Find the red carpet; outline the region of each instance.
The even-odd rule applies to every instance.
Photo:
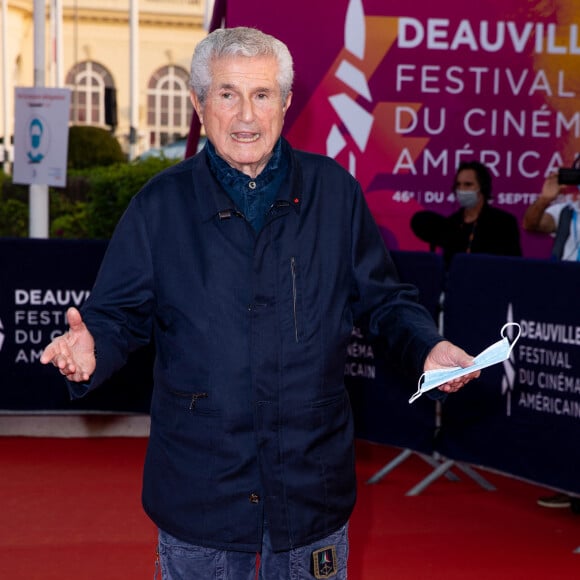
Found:
[[[364,483],[376,470],[399,453],[397,449],[360,442],[358,446],[359,501],[351,522],[351,552],[349,580],[520,580],[580,579],[580,573],[580,517],[567,510],[552,510],[538,507],[535,502],[545,489],[495,474],[482,473],[498,490],[486,491],[458,471],[462,481],[453,482],[441,477],[417,497],[407,497],[404,493],[430,473],[431,468],[418,457],[412,457],[374,486]],[[135,438],[44,439],[0,437],[0,578],[15,580],[122,580],[153,579],[156,532],[140,507],[140,482],[146,439]]]

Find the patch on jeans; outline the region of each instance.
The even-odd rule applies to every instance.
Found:
[[[324,579],[334,577],[338,572],[338,566],[337,561],[336,546],[329,546],[312,552],[312,556],[313,574],[316,579]]]

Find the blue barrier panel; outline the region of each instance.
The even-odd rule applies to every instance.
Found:
[[[577,306],[580,288],[580,264],[473,255],[457,255],[450,269],[446,293],[444,320],[446,337],[475,355],[500,338],[499,330],[506,321],[520,322],[522,333],[508,362],[484,369],[480,378],[447,399],[443,405],[442,424],[436,449],[448,458],[488,467],[532,481],[570,492],[580,493],[580,451],[576,443],[580,434],[580,310]]]
[[[140,412],[148,412],[151,393],[151,349],[144,349],[132,356],[127,366],[99,389],[80,400],[70,401],[63,377],[51,366],[43,366],[38,361],[43,348],[55,335],[62,334],[67,328],[65,314],[68,307],[81,305],[89,294],[107,243],[103,241],[42,240],[32,239],[0,239],[0,409],[18,411],[67,411],[86,410]]]
[[[435,402],[424,396],[411,406],[407,401],[416,389],[418,377],[405,375],[397,366],[397,361],[388,359],[381,340],[370,341],[364,329],[364,321],[355,330],[349,348],[349,357],[345,371],[345,378],[351,399],[357,437],[380,443],[388,444],[428,454],[432,453],[436,423]],[[442,256],[430,253],[393,251],[392,256],[402,281],[418,286],[421,303],[426,306],[436,321],[444,276]]]

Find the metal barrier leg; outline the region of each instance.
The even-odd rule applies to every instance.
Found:
[[[436,458],[435,456],[430,456],[419,453],[418,455],[431,466],[436,469],[441,463],[441,460]],[[451,481],[458,481],[461,479],[450,470],[449,470],[444,473],[445,477]]]
[[[417,484],[406,493],[407,496],[413,496],[418,495],[422,491],[429,485],[438,478],[449,470],[454,464],[454,460],[447,460],[440,464],[432,473]]]
[[[408,449],[406,449],[403,451],[367,480],[367,484],[371,484],[376,483],[379,481],[387,474],[411,456],[413,452]]]
[[[428,476],[412,488],[405,494],[408,496],[415,496],[422,492],[425,488],[454,466],[455,466],[475,481],[485,489],[493,492],[496,488],[484,478],[469,466],[463,463],[457,462],[453,460],[447,460],[442,463]]]
[[[420,453],[415,452],[409,449],[405,449],[370,478],[367,480],[367,484],[373,484],[378,482],[386,475],[407,459],[414,453],[420,457],[432,467],[437,468],[441,463],[433,457]],[[445,474],[448,479],[455,481],[461,479],[451,471],[447,471]]]
[[[457,468],[464,472],[467,475],[477,482],[480,486],[489,491],[495,491],[496,487],[489,482],[482,476],[472,468],[468,465],[464,463],[457,462],[456,464]]]

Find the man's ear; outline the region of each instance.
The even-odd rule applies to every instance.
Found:
[[[291,92],[290,91],[283,106],[283,110],[284,114],[286,113],[291,104],[292,98],[293,93]]]
[[[203,124],[203,108],[199,99],[195,92],[192,89],[190,92],[190,99],[195,110],[197,114],[201,124]]]

